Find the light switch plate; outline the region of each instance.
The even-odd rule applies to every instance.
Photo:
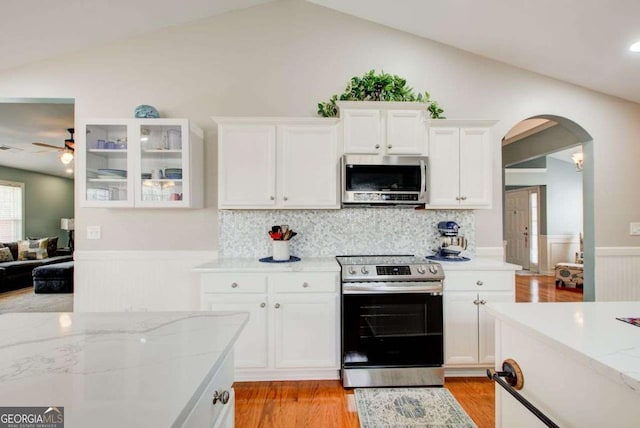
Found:
[[[640,235],[640,223],[638,222],[631,222],[630,225],[630,235]]]
[[[87,226],[87,239],[101,239],[101,227],[99,226]]]

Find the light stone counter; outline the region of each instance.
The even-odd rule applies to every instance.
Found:
[[[513,358],[520,366],[524,376],[524,388],[519,392],[562,427],[637,427],[640,414],[640,327],[617,320],[616,317],[640,317],[640,302],[540,303],[496,303],[487,305],[485,310],[496,319],[496,368],[504,358]],[[496,427],[529,427],[540,426],[522,406],[498,387],[496,395]]]
[[[0,315],[0,406],[64,406],[66,427],[159,427],[180,426],[231,348],[248,318],[247,313],[231,312],[181,312],[150,313],[16,313]]]
[[[522,270],[521,266],[508,263],[498,260],[490,258],[483,258],[479,257],[477,258],[472,258],[468,261],[450,262],[433,260],[433,261],[441,264],[446,274],[447,271],[478,271],[482,270],[489,271],[511,271]]]
[[[339,272],[341,268],[334,257],[323,257],[319,258],[302,258],[299,262],[277,263],[269,263],[259,262],[257,258],[222,258],[195,267],[193,270],[200,273],[211,272],[295,272],[313,271],[316,272],[322,271],[333,272]]]

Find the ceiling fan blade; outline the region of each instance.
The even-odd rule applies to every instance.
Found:
[[[37,142],[34,142],[31,144],[42,147],[50,148],[62,151],[64,148],[63,147],[55,146],[49,144]]]

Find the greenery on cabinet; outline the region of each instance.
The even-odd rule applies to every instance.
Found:
[[[324,117],[336,117],[339,112],[335,101],[395,101],[424,102],[430,114],[431,118],[435,119],[446,118],[441,114],[445,111],[438,105],[437,101],[431,99],[428,92],[420,93],[416,95],[411,87],[407,86],[406,79],[400,77],[396,75],[391,75],[383,71],[377,75],[373,69],[361,77],[355,76],[351,78],[345,90],[341,95],[335,94],[331,97],[329,101],[318,103],[318,114]]]

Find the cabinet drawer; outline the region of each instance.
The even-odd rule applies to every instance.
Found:
[[[214,293],[266,293],[266,275],[258,273],[205,273],[201,275],[200,283],[201,285],[201,292]]]
[[[311,273],[305,272],[294,272],[292,273],[274,274],[270,275],[270,283],[273,292],[277,293],[334,292],[338,291],[338,272]]]
[[[479,292],[486,291],[510,291],[514,290],[515,284],[514,271],[456,271],[454,272],[445,272],[444,290],[461,291],[475,291]]]
[[[224,359],[222,363],[188,415],[182,427],[185,428],[210,427],[214,425],[225,409],[225,406],[233,406],[234,402],[233,397],[234,392],[232,388],[234,368],[233,367],[233,350]],[[215,404],[212,403],[215,391],[221,393],[226,390],[229,394],[229,401],[225,404],[219,401]]]

